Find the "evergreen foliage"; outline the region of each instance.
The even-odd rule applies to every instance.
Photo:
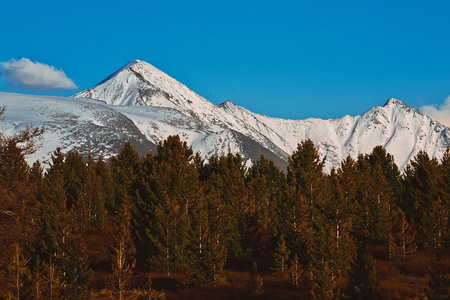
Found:
[[[91,272],[84,241],[89,230],[96,230],[108,237],[110,269],[104,268],[102,272],[109,272],[106,286],[112,298],[124,299],[138,294],[131,290],[135,273],[159,271],[170,277],[175,272],[186,275],[186,286],[226,286],[228,269],[251,273],[246,296],[257,297],[264,296],[263,275],[273,274],[290,283],[292,290],[310,298],[321,299],[339,298],[341,287],[347,286],[344,295],[349,299],[379,299],[378,281],[370,252],[396,262],[407,261],[420,251],[448,250],[450,243],[450,147],[439,162],[424,152],[419,152],[401,175],[392,157],[380,145],[371,152],[354,159],[349,156],[330,174],[323,174],[324,159],[310,140],[301,141],[290,157],[286,175],[270,160],[262,156],[248,167],[239,154],[212,157],[205,161],[177,136],[171,136],[158,144],[156,153],[141,158],[130,143],[126,143],[117,156],[109,160],[84,158],[77,152],[63,153],[57,148],[53,153],[49,167],[45,172],[38,161],[30,168],[24,156],[32,150],[32,139],[40,134],[40,130],[29,129],[19,136],[11,137],[0,134],[0,298],[45,299],[85,299]],[[430,299],[440,299],[445,296],[448,272],[438,258],[431,270],[427,295]],[[147,295],[161,294],[148,285]],[[356,242],[361,245],[356,252]]]
[[[371,255],[367,253],[366,247],[362,244],[358,249],[356,259],[351,263],[351,267],[348,274],[348,281],[346,293],[345,295],[347,299],[381,299],[381,295],[379,293],[377,289],[379,283],[377,278],[375,269],[373,265],[373,261]]]
[[[57,149],[52,157],[53,163],[45,175],[42,190],[40,194],[41,203],[40,234],[40,240],[37,246],[41,261],[48,264],[47,272],[53,272],[56,274],[46,274],[53,279],[57,277],[64,282],[63,293],[66,297],[70,297],[75,299],[79,297],[87,285],[90,274],[88,260],[83,254],[84,245],[77,233],[78,224],[74,222],[76,213],[76,209],[73,205],[69,210],[68,205],[67,190],[65,186],[64,175],[64,155]]]
[[[434,259],[430,268],[430,271],[428,283],[428,287],[426,290],[426,294],[429,300],[439,300],[450,299],[450,278],[446,274],[446,270],[441,261],[441,256],[440,252],[436,252],[435,259]]]

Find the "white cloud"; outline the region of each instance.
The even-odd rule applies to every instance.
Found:
[[[77,87],[73,81],[67,77],[63,70],[59,70],[52,66],[35,61],[33,62],[26,58],[22,58],[18,60],[12,59],[7,62],[1,62],[3,69],[4,76],[12,88],[21,88],[34,91],[43,90],[74,89]]]
[[[446,126],[450,126],[450,96],[448,96],[445,100],[443,104],[439,105],[440,106],[432,105],[422,106],[420,109],[421,111],[429,116],[435,120]]]

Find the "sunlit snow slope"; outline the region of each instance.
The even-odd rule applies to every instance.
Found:
[[[378,106],[371,109],[360,116],[345,116],[339,119],[321,119],[289,120],[269,117],[253,113],[229,101],[215,105],[195,93],[185,86],[148,63],[141,61],[132,61],[93,88],[79,93],[72,97],[89,97],[116,105],[146,106],[171,108],[179,112],[181,118],[193,118],[210,128],[217,127],[217,134],[209,136],[207,139],[191,141],[194,148],[206,156],[215,152],[214,147],[242,152],[244,147],[228,136],[230,146],[225,146],[222,141],[227,139],[214,137],[220,133],[225,134],[225,129],[240,133],[273,153],[279,158],[284,159],[294,151],[301,140],[311,139],[318,148],[321,155],[327,157],[325,171],[330,171],[332,167],[337,167],[348,154],[356,158],[359,153],[370,153],[375,146],[381,145],[395,157],[397,163],[401,169],[421,150],[426,150],[430,155],[441,157],[445,149],[449,144],[449,132],[447,128],[411,107],[406,106],[401,100],[389,99],[383,107]],[[142,119],[138,125],[148,136],[152,131]],[[190,134],[187,134],[186,139],[190,140]],[[212,145],[211,140],[215,141]]]
[[[229,101],[215,105],[148,63],[136,60],[129,63],[91,89],[85,90],[69,98],[21,95],[8,93],[0,93],[0,105],[6,105],[5,120],[0,124],[8,134],[14,134],[29,125],[45,127],[45,133],[38,141],[37,153],[28,158],[29,163],[38,159],[47,164],[52,151],[59,147],[65,152],[76,150],[86,157],[91,154],[94,158],[114,156],[128,139],[141,154],[155,151],[155,145],[168,136],[177,134],[206,159],[213,155],[224,155],[239,152],[247,160],[258,158],[263,155],[275,161],[278,166],[285,169],[287,165],[287,157],[296,149],[299,142],[305,139],[311,139],[319,150],[320,155],[326,156],[325,172],[329,172],[333,167],[339,167],[341,161],[349,155],[355,158],[361,153],[370,153],[375,146],[382,145],[395,159],[401,170],[422,149],[439,159],[450,142],[450,133],[449,129],[397,99],[389,99],[384,106],[374,107],[360,116],[347,116],[337,119],[286,120],[253,113]]]
[[[73,99],[60,97],[34,96],[0,92],[0,105],[5,106],[4,122],[0,122],[1,129],[7,134],[12,135],[27,127],[25,126],[44,127],[45,132],[37,141],[37,152],[29,157],[27,162],[32,163],[39,159],[44,165],[48,165],[51,154],[58,146],[65,152],[76,150],[85,157],[91,155],[96,159],[101,156],[107,158],[116,153],[121,149],[126,141],[130,141],[137,151],[143,155],[148,152],[156,149],[155,144],[149,141],[129,118],[117,111],[115,107],[111,107],[102,102],[88,99]]]

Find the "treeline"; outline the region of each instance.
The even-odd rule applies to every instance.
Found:
[[[185,286],[216,286],[227,282],[225,270],[251,271],[250,295],[258,295],[263,285],[260,273],[277,273],[294,288],[308,289],[310,297],[315,299],[350,298],[378,298],[377,281],[371,256],[367,252],[367,247],[381,247],[385,259],[407,259],[419,249],[448,249],[450,245],[449,224],[450,198],[450,149],[440,161],[423,152],[418,153],[401,175],[390,154],[380,146],[354,160],[349,156],[329,175],[323,173],[325,158],[321,158],[311,140],[302,141],[290,157],[286,175],[272,161],[262,157],[248,167],[238,153],[204,160],[175,135],[159,143],[156,153],[141,158],[130,143],[126,143],[120,153],[107,162],[90,158],[86,161],[76,152],[62,153],[58,148],[52,155],[49,168],[44,171],[38,161],[29,167],[23,157],[31,150],[31,140],[40,132],[29,129],[20,136],[0,136],[0,299],[84,299],[91,272],[89,259],[84,252],[83,230],[92,227],[104,228],[108,224],[113,224],[113,241],[110,246],[111,267],[106,282],[112,297],[123,299],[133,272],[159,271],[169,275],[174,272],[186,272],[190,275]],[[439,276],[434,283],[440,286],[444,283]],[[152,291],[150,282],[147,288],[149,295]]]

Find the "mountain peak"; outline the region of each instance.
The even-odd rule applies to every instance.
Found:
[[[124,71],[131,72],[131,68],[134,66],[142,66],[145,70],[145,66],[149,66],[153,68],[155,68],[153,66],[143,61],[139,60],[131,60],[126,64],[97,84],[96,86],[99,86],[110,80],[114,78]],[[86,92],[84,91],[83,91],[72,96],[73,97],[79,97],[81,93]]]
[[[219,104],[217,105],[220,107],[230,107],[236,104],[234,104],[234,103],[229,100],[226,100],[226,101]]]
[[[394,98],[391,98],[385,103],[384,107],[392,105],[399,106],[406,106],[404,102],[398,99]]]
[[[147,74],[147,78],[149,75],[150,77],[146,79],[149,79],[155,75],[153,74],[158,74],[158,77],[162,77],[163,75],[167,77],[169,77],[169,76],[154,66],[147,62],[140,60],[133,60],[131,61],[130,61],[112,75],[113,76],[123,71],[127,71],[135,74],[138,76]]]
[[[201,107],[213,107],[214,105],[191,90],[170,76],[147,62],[139,60],[132,60],[108,77],[94,87],[80,92],[71,97],[76,98],[85,97],[103,101],[109,104],[117,105],[157,106],[161,107],[176,108],[189,114],[196,113],[192,111]]]
[[[139,60],[132,60],[130,61],[117,71],[119,71],[126,70],[130,68],[135,65],[143,65],[148,64],[149,66],[149,64],[143,61]]]

